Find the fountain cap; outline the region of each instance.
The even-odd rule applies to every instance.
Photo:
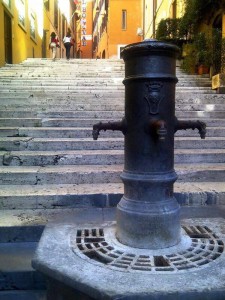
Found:
[[[121,52],[121,56],[124,60],[125,61],[130,58],[132,57],[139,56],[144,56],[153,54],[169,56],[175,58],[177,57],[180,50],[177,46],[170,43],[159,41],[155,39],[146,39],[142,41],[142,42],[130,44],[125,47]]]

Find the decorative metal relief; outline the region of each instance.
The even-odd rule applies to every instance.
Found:
[[[154,115],[159,113],[159,105],[161,101],[163,98],[160,94],[163,84],[159,82],[152,82],[146,84],[147,90],[148,91],[145,97],[144,97],[148,104],[149,108],[149,114],[154,114]]]

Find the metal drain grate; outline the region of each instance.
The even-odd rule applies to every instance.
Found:
[[[186,233],[191,239],[191,246],[184,250],[174,254],[157,256],[149,255],[138,255],[135,253],[130,253],[126,251],[122,251],[111,245],[106,241],[103,228],[89,229],[83,229],[77,230],[76,237],[75,247],[72,248],[75,253],[80,252],[91,259],[104,264],[114,269],[119,269],[125,271],[163,271],[172,272],[182,270],[186,270],[199,267],[205,265],[218,258],[224,250],[224,244],[222,240],[206,226],[182,226]]]

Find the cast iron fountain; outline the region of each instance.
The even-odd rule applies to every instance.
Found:
[[[134,247],[140,248],[157,249],[169,247],[178,244],[181,238],[181,233],[179,213],[180,208],[173,194],[173,185],[177,177],[174,168],[174,133],[181,129],[198,128],[201,138],[205,139],[206,125],[200,121],[178,121],[175,116],[175,86],[177,79],[175,75],[176,63],[176,57],[179,49],[175,46],[152,40],[127,46],[123,51],[122,56],[125,62],[125,78],[123,82],[125,86],[125,117],[121,122],[109,123],[99,123],[93,126],[93,138],[97,140],[100,130],[119,130],[123,132],[125,137],[125,165],[121,178],[124,184],[124,195],[117,208],[117,238],[122,243]]]
[[[225,272],[224,245],[224,220],[214,219],[214,223],[206,219],[190,219],[180,221],[180,207],[173,194],[173,185],[177,178],[174,168],[174,135],[177,130],[186,129],[198,129],[201,138],[205,139],[206,125],[200,121],[178,120],[175,116],[175,87],[177,80],[175,73],[178,48],[173,45],[152,40],[145,40],[144,42],[128,45],[121,54],[125,62],[125,118],[119,122],[100,123],[93,125],[93,138],[97,139],[101,130],[121,130],[125,137],[124,169],[121,176],[124,186],[124,195],[117,207],[116,222],[103,222],[99,224],[59,224],[46,228],[38,248],[36,257],[33,261],[33,266],[48,277],[48,300],[95,299],[158,299],[162,300],[211,299],[223,299]]]

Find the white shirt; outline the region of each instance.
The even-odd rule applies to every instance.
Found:
[[[71,41],[71,37],[66,37],[66,35],[63,39],[63,43],[70,43]]]

